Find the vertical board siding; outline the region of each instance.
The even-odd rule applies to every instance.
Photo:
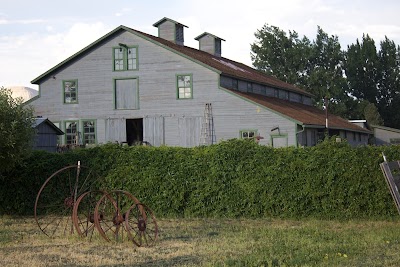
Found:
[[[152,146],[160,146],[164,144],[165,144],[164,131],[164,117],[157,116],[159,117],[148,117],[144,118],[143,124],[143,141],[149,142]]]
[[[216,141],[239,138],[239,131],[245,129],[257,129],[259,134],[264,137],[259,144],[270,145],[270,136],[272,128],[279,126],[282,133],[288,135],[288,145],[296,145],[296,128],[292,121],[276,113],[250,102],[220,88],[219,82],[229,89],[232,85],[232,78],[222,77],[217,73],[185,57],[170,51],[141,37],[128,32],[124,32],[103,43],[95,50],[82,56],[79,60],[73,62],[40,84],[41,96],[30,103],[35,109],[35,115],[41,115],[53,121],[60,121],[62,126],[63,121],[89,119],[96,120],[97,143],[118,142],[126,142],[126,119],[143,118],[144,126],[144,140],[156,145],[187,146],[194,146],[199,144],[201,135],[201,123],[206,103],[212,103]],[[138,105],[141,109],[123,110],[115,109],[115,103],[114,80],[137,77],[138,81],[139,100]],[[138,46],[138,69],[133,71],[113,71],[112,49],[120,43]],[[188,73],[192,74],[193,99],[177,99],[176,74]],[[78,79],[78,104],[63,104],[62,87],[62,80]],[[259,87],[255,86],[256,90],[264,91],[267,96],[273,89],[263,86]],[[247,81],[238,85],[241,90],[247,91]]]

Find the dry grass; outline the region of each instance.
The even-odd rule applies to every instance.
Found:
[[[152,248],[138,248],[129,243],[115,244],[100,240],[89,242],[73,236],[51,239],[42,234],[32,218],[16,218],[4,216],[0,218],[0,266],[195,266],[398,266],[400,261],[400,221],[364,221],[346,222],[307,220],[300,221],[257,219],[166,219],[158,220],[160,231],[159,242]]]

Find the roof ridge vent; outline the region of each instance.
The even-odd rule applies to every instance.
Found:
[[[213,55],[217,57],[221,57],[222,52],[221,49],[221,41],[225,41],[225,40],[219,37],[214,35],[207,32],[204,32],[204,33],[196,37],[195,40],[199,41],[199,50],[204,51]]]
[[[158,28],[158,37],[168,40],[175,43],[179,45],[184,45],[184,27],[188,28],[188,27],[178,22],[173,20],[166,17],[164,17],[164,18],[153,24],[153,26]]]

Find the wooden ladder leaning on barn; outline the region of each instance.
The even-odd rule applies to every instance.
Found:
[[[212,107],[211,103],[206,103],[205,105],[204,116],[202,121],[201,134],[200,145],[208,145],[216,143],[215,136],[214,122],[213,120]]]
[[[389,162],[386,160],[386,156],[382,153],[384,160],[385,161],[380,164],[381,169],[383,173],[391,194],[395,203],[397,209],[400,215],[400,194],[399,190],[400,186],[400,161],[395,161]]]

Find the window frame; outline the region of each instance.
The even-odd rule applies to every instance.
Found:
[[[283,147],[288,147],[288,134],[286,133],[282,133],[278,134],[270,134],[270,142],[272,147],[274,147],[274,139],[279,139],[277,138],[283,139],[281,138],[285,139],[285,146]]]
[[[239,132],[239,139],[253,139],[255,140],[258,135],[258,129],[241,129]],[[244,133],[246,133],[247,131],[248,135],[249,136],[250,132],[252,132],[255,134],[251,137],[244,137],[243,134]]]
[[[138,45],[119,45],[121,46],[116,46],[112,47],[113,67],[113,71],[117,72],[124,71],[134,71],[139,70],[139,60],[138,49]],[[116,55],[115,50],[117,49],[122,50],[122,69],[116,69],[116,63],[115,65],[116,59]],[[130,69],[129,66],[129,55],[128,50],[130,49],[135,49],[136,55],[134,59],[135,63],[135,68]]]
[[[80,145],[79,138],[80,133],[79,130],[80,130],[79,126],[79,124],[80,126],[78,118],[77,120],[67,120],[63,122],[65,136],[64,134],[64,144],[67,145],[77,145],[74,143],[69,143],[68,140],[68,136],[70,136],[73,134],[68,134],[67,129],[67,123],[76,123],[76,131],[78,135],[78,145]]]
[[[62,121],[52,121],[53,124],[61,130],[63,131],[62,128]],[[57,135],[57,145],[62,145],[63,138],[62,137],[64,136],[60,135]]]
[[[62,80],[62,90],[63,104],[77,104],[79,103],[78,98],[78,79],[70,79],[66,80]],[[75,96],[76,100],[72,102],[66,102],[66,95],[65,84],[68,82],[75,82]]]
[[[95,119],[83,119],[79,122],[81,122],[82,132],[82,143],[85,145],[93,145],[97,144],[97,120]],[[93,129],[94,129],[93,133],[88,133],[88,135],[85,131],[85,122],[93,122]],[[89,136],[92,135],[94,136],[93,143],[86,143],[86,136]]]
[[[177,100],[182,100],[193,99],[194,95],[193,88],[193,74],[189,73],[185,74],[176,74],[176,79],[175,77],[176,85],[175,83],[176,91],[176,96]],[[186,76],[190,77],[190,97],[180,97],[180,88],[189,88],[187,87],[179,87],[179,77],[183,77],[181,76],[186,77]],[[186,92],[183,93],[186,94]]]

